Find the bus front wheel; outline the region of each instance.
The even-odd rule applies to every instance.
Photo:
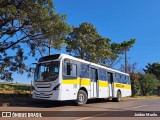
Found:
[[[82,105],[86,104],[87,100],[87,95],[85,91],[81,90],[79,90],[77,97],[76,104],[78,105]]]

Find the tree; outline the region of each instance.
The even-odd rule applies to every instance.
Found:
[[[96,29],[93,24],[87,23],[83,23],[78,27],[73,28],[73,30],[68,36],[66,40],[67,46],[67,50],[72,54],[75,56],[88,61],[97,63],[109,66],[109,67],[113,67],[114,63],[116,64],[115,62],[120,55],[124,53],[125,50],[129,50],[135,42],[135,39],[132,39],[128,41],[125,41],[120,44],[114,43],[110,44],[111,40],[107,38],[104,38],[100,35],[98,33]]]
[[[145,73],[152,74],[154,74],[157,78],[158,79],[160,80],[160,63],[156,62],[157,63],[151,63],[153,64],[148,63],[148,66],[147,64],[146,69],[143,69]]]
[[[131,47],[132,49],[134,42],[135,44],[135,39],[131,39],[128,41],[123,41],[123,42],[119,44],[114,42],[111,44],[112,55],[110,57],[106,57],[104,60],[104,61],[109,67],[113,67],[113,66],[121,61],[122,57],[122,55],[126,52],[130,50]]]
[[[139,80],[141,74],[138,68],[138,64],[136,62],[132,64],[129,64],[128,67],[128,73],[130,74],[131,86],[132,92],[132,96],[139,95],[141,95],[141,88]],[[123,63],[120,68],[121,71],[124,72],[125,72],[125,66]]]
[[[139,80],[140,76],[140,73],[130,73],[131,87],[132,92],[132,96],[141,95],[141,88]]]
[[[146,74],[152,74],[156,76],[156,77],[160,82],[160,63],[156,62],[157,63],[151,63],[153,64],[148,63],[148,66],[147,64],[146,69],[143,69]],[[158,94],[159,96],[160,94],[160,85],[159,85],[157,90]]]
[[[157,89],[158,85],[159,87],[159,82],[156,77],[155,75],[151,74],[141,74],[139,80],[141,88],[141,94],[144,95],[151,95],[153,92],[153,90]]]
[[[52,1],[53,0],[1,0],[0,3],[0,79],[5,80],[12,80],[12,72],[16,72],[16,71],[21,74],[25,72],[23,71],[28,71],[28,69],[24,62],[28,57],[28,55],[36,56],[35,55],[37,50],[41,53],[46,50],[47,47],[49,47],[49,40],[51,45],[51,46],[57,49],[60,49],[61,45],[70,29],[68,25],[66,24],[65,19],[66,16],[55,13],[54,5]],[[28,48],[29,52],[28,51],[29,55],[24,53],[26,48]]]
[[[138,67],[138,63],[134,62],[136,63],[130,64],[128,64],[128,73],[131,74],[138,73],[139,71],[137,67]],[[120,68],[120,71],[125,72],[125,65],[123,63]]]
[[[105,57],[109,56],[111,53],[110,46],[109,42],[111,41],[107,38],[104,38],[98,34],[97,30],[96,29],[93,25],[94,24],[87,23],[83,23],[78,27],[73,28],[73,30],[68,36],[66,40],[67,45],[67,49],[75,56],[80,58],[91,62],[95,62],[98,63],[105,54]]]

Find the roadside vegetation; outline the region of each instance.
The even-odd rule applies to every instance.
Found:
[[[5,94],[3,93],[8,94],[29,94],[30,93],[31,85],[19,84],[14,84],[4,83],[0,83],[0,94]]]
[[[140,70],[138,69],[137,64],[138,63],[133,63],[135,64],[129,64],[128,68],[130,76],[132,89],[132,94],[133,98],[135,95],[136,97],[139,96],[160,96],[160,63],[151,63],[153,64],[148,63],[144,69]],[[124,65],[122,65],[120,69],[123,71],[125,70]]]
[[[24,103],[22,104],[27,103],[28,103],[32,101],[30,92],[31,86],[27,84],[20,84],[4,83],[0,83],[0,106],[4,103],[9,103],[9,105],[14,105]]]

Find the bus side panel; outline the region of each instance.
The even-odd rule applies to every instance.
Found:
[[[90,89],[91,84],[90,79],[86,78],[80,78],[80,89],[83,88],[85,88],[87,92],[88,98],[91,98],[91,87]]]
[[[117,91],[120,90],[121,92],[122,97],[132,96],[131,95],[131,86],[132,85],[128,84],[114,83],[114,90],[115,96],[113,97],[117,97]]]
[[[108,98],[109,94],[108,81],[106,81],[98,80],[98,84],[99,88],[98,86],[99,90],[98,89],[99,92],[99,98]]]
[[[77,95],[80,88],[85,88],[87,90],[88,98],[90,98],[90,91],[89,93],[90,89],[90,79],[82,78],[78,78],[76,79],[72,79],[62,80],[62,84],[61,97],[62,100],[73,100],[77,99]]]
[[[65,80],[67,79],[63,80],[62,79],[62,83],[61,96],[61,100],[72,100],[77,99],[77,95],[79,87],[80,87],[79,82],[79,78],[75,79],[69,79]]]

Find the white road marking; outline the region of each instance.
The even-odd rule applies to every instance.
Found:
[[[148,105],[142,105],[133,107],[131,108],[138,108],[143,107]]]
[[[89,119],[95,117],[101,116],[107,114],[105,113],[101,114],[99,114],[88,117],[86,117],[75,119],[76,120],[82,120]]]

